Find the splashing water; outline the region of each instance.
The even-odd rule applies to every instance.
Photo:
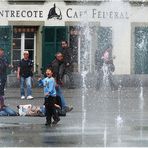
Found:
[[[107,145],[107,128],[105,123],[104,134],[104,147],[108,146]]]
[[[122,91],[121,79],[120,82],[118,90],[118,115],[116,119],[117,125],[117,127],[121,127],[123,122],[123,120],[121,116],[121,89]]]
[[[80,69],[82,80],[82,144],[84,140],[85,127],[86,125],[86,115],[87,111],[86,110],[85,102],[87,98],[86,98],[88,91],[86,82],[88,73],[90,72],[90,63],[88,62],[90,58],[91,52],[90,54],[91,46],[91,38],[89,25],[86,23],[81,23],[81,32],[82,30],[81,34],[80,39],[81,37],[81,48],[82,46],[80,53],[80,61],[81,65]]]
[[[143,135],[143,116],[144,102],[143,89],[142,81],[140,81],[140,92],[139,96],[140,100],[139,99],[140,103],[139,101],[140,115],[140,139],[142,139]]]
[[[116,120],[117,124],[117,128],[118,128],[122,127],[123,123],[123,120],[121,116],[119,115],[118,115]]]
[[[141,80],[140,83],[140,95],[139,96],[141,101],[145,100],[144,99],[143,92],[143,88]]]
[[[123,124],[123,120],[121,116],[121,89],[122,91],[121,79],[120,82],[118,90],[118,115],[116,119],[116,123],[118,135],[118,142],[121,143],[121,131]]]

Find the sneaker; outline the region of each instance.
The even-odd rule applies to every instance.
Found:
[[[73,107],[71,106],[67,106],[64,108],[66,112],[69,112],[73,110]]]
[[[30,95],[31,96],[27,96],[28,101],[29,100],[34,98]]]
[[[58,118],[58,119],[53,121],[52,124],[55,125],[60,121],[60,118]]]
[[[50,127],[51,125],[51,123],[47,122],[46,121],[45,125]]]
[[[25,99],[25,96],[21,96],[21,99]]]

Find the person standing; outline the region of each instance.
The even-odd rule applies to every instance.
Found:
[[[103,53],[101,59],[103,64],[102,67],[100,69],[100,73],[97,81],[98,81],[97,89],[101,88],[100,87],[100,83],[101,85],[100,81],[103,80],[102,78],[104,74],[105,73],[103,72],[107,72],[108,78],[111,89],[112,90],[116,90],[118,89],[117,86],[113,81],[113,77],[112,73],[115,71],[115,67],[113,62],[113,58],[114,60],[115,58],[116,57],[112,56],[112,46],[110,45]],[[106,68],[102,68],[103,67],[106,65],[107,67],[107,71],[106,70]]]
[[[63,85],[63,81],[62,80],[64,73],[64,71],[65,69],[63,56],[61,52],[57,52],[55,56],[55,59],[50,63],[52,64],[48,65],[48,67],[52,67],[54,74],[53,72],[53,77],[56,79],[57,83],[58,84]]]
[[[52,77],[53,73],[52,69],[51,68],[47,68],[46,71],[46,78],[43,79],[43,81],[40,77],[39,80],[39,86],[44,86],[44,97],[45,103],[44,101],[45,108],[46,124],[46,125],[57,124],[60,120],[57,110],[57,108],[61,108],[60,107],[57,103],[56,96],[57,95],[56,90],[56,82],[54,78]],[[54,121],[52,123],[52,117]]]
[[[66,40],[62,40],[64,41],[61,41],[61,48],[63,48],[59,51],[62,53],[64,62],[64,74],[67,74],[69,78],[70,84],[69,88],[73,89],[74,87],[75,89],[74,82],[72,71],[72,58],[73,54],[71,49],[68,45],[68,42]]]
[[[23,55],[24,57],[19,63],[18,67],[17,76],[17,77],[20,81],[20,87],[21,99],[25,99],[25,89],[24,86],[26,81],[27,91],[27,99],[33,99],[32,94],[32,84],[33,68],[33,64],[32,60],[29,59],[29,53],[28,51],[24,51]]]
[[[0,48],[0,100],[3,100],[2,103],[4,100],[4,90],[7,79],[7,68],[12,66],[10,66],[7,59],[4,55],[4,49],[2,48]]]

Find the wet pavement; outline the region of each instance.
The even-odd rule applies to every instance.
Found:
[[[148,147],[148,94],[147,87],[142,88],[138,87],[125,87],[120,90],[113,91],[109,90],[97,90],[92,88],[84,89],[63,89],[64,94],[68,104],[73,105],[74,108],[75,109],[68,113],[66,117],[61,117],[61,121],[54,127],[47,127],[44,125],[45,121],[45,117],[24,117],[20,116],[12,117],[0,117],[0,146],[5,147],[38,147],[95,147]],[[16,106],[19,104],[26,104],[41,105],[43,101],[42,95],[43,97],[42,89],[38,88],[33,88],[33,96],[36,97],[32,100],[21,100],[19,97],[19,89],[15,88],[6,88],[6,104],[10,106],[16,110]]]

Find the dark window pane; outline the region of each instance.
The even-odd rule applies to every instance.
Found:
[[[13,50],[13,60],[20,60],[21,58],[21,51],[19,50]]]
[[[26,32],[25,34],[25,38],[34,38],[34,32]]]
[[[21,49],[21,39],[13,39],[13,49]]]
[[[13,66],[13,71],[17,71],[18,67],[19,61],[14,61],[12,62]]]
[[[45,28],[45,42],[54,42],[55,36],[55,28]]]
[[[61,41],[66,39],[66,29],[64,28],[58,28],[56,34],[57,32],[56,36],[57,42],[61,42]]]
[[[25,42],[25,49],[34,49],[34,40],[32,39],[26,39]]]
[[[15,32],[17,33],[13,32],[13,38],[21,38],[21,32]]]
[[[29,57],[33,62],[34,58],[34,51],[31,51],[30,49],[29,53]]]

